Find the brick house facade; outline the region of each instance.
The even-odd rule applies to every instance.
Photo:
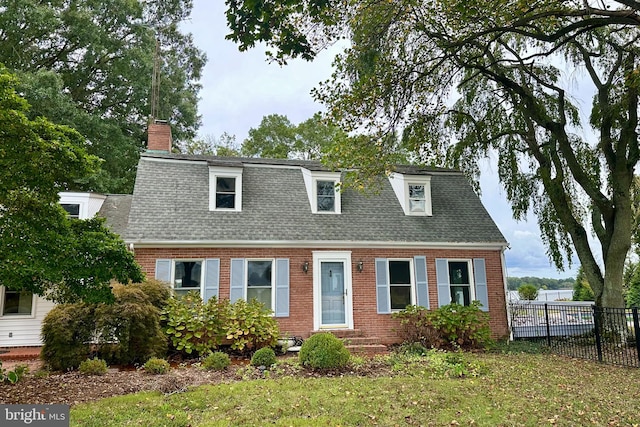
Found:
[[[409,304],[422,305],[432,309],[454,301],[465,304],[477,299],[489,314],[492,333],[496,338],[508,335],[505,295],[504,251],[508,244],[462,174],[454,170],[403,166],[381,182],[375,194],[365,195],[349,189],[340,192],[341,173],[324,169],[319,163],[310,161],[212,157],[170,154],[170,133],[153,129],[149,133],[151,150],[141,156],[124,238],[147,275],[169,282],[177,293],[193,290],[200,292],[203,298],[257,298],[274,311],[283,335],[307,337],[317,330],[354,330],[388,344],[398,342],[391,313]]]

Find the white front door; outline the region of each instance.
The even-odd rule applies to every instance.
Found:
[[[346,251],[336,252],[318,251],[313,253],[314,263],[314,323],[315,329],[353,329],[351,283],[351,253]]]

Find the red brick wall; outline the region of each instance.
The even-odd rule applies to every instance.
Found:
[[[459,258],[464,259],[485,258],[488,288],[490,323],[494,337],[505,337],[508,333],[503,272],[500,251],[478,250],[458,250],[454,249],[440,250],[410,249],[353,249],[351,254],[352,262],[352,287],[354,328],[362,331],[365,336],[378,337],[382,343],[394,343],[399,341],[394,329],[398,323],[388,314],[377,314],[375,270],[374,262],[375,258],[412,258],[417,255],[426,256],[429,291],[430,308],[437,308],[437,295],[435,258]],[[307,337],[314,330],[313,313],[313,260],[312,251],[321,249],[301,248],[168,248],[136,248],[135,257],[149,277],[155,277],[155,259],[193,259],[220,258],[220,298],[229,298],[230,270],[230,258],[290,258],[290,317],[278,319],[282,334]],[[364,264],[363,272],[359,273],[355,266],[361,259]],[[301,267],[304,262],[309,262],[309,271],[305,274]]]
[[[171,129],[170,125],[163,123],[150,123],[148,130],[148,144],[147,148],[150,150],[165,151],[169,153],[171,152],[172,144],[172,140]]]

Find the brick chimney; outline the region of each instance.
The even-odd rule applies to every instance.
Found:
[[[172,144],[171,127],[165,120],[155,120],[149,124],[148,133],[148,142],[147,151],[154,152],[160,152],[169,153],[171,152]]]

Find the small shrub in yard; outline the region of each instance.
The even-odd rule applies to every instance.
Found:
[[[27,365],[16,365],[13,370],[4,369],[2,366],[2,362],[0,359],[0,383],[7,383],[14,384],[21,380],[26,373],[28,373],[29,369]]]
[[[269,347],[263,347],[255,352],[251,360],[251,366],[264,366],[268,368],[276,363],[276,357],[275,353],[273,349]]]
[[[164,374],[168,372],[170,368],[169,364],[166,360],[158,358],[151,358],[144,364],[144,368],[145,372],[156,375]]]
[[[202,367],[207,370],[214,370],[218,371],[226,369],[231,363],[229,356],[223,352],[213,352],[206,357],[202,361]]]
[[[345,347],[342,341],[330,333],[321,333],[312,335],[309,339],[304,341],[299,353],[299,357],[301,364],[305,367],[313,369],[331,369],[342,368],[347,365],[350,357],[350,353]]]
[[[431,349],[426,355],[428,363],[428,368],[433,378],[447,377],[451,378],[470,377],[476,377],[484,373],[485,368],[481,363],[468,361],[464,353],[460,352],[448,352],[435,349]]]
[[[106,374],[107,370],[107,365],[106,361],[102,359],[95,358],[93,359],[88,359],[80,363],[79,368],[79,372],[85,375],[102,375]]]
[[[400,320],[399,336],[406,342],[418,342],[427,348],[483,348],[491,343],[488,313],[481,311],[479,301],[474,301],[470,306],[463,306],[456,304],[445,305],[431,312],[424,307],[410,306],[400,312],[395,313],[391,316]]]

